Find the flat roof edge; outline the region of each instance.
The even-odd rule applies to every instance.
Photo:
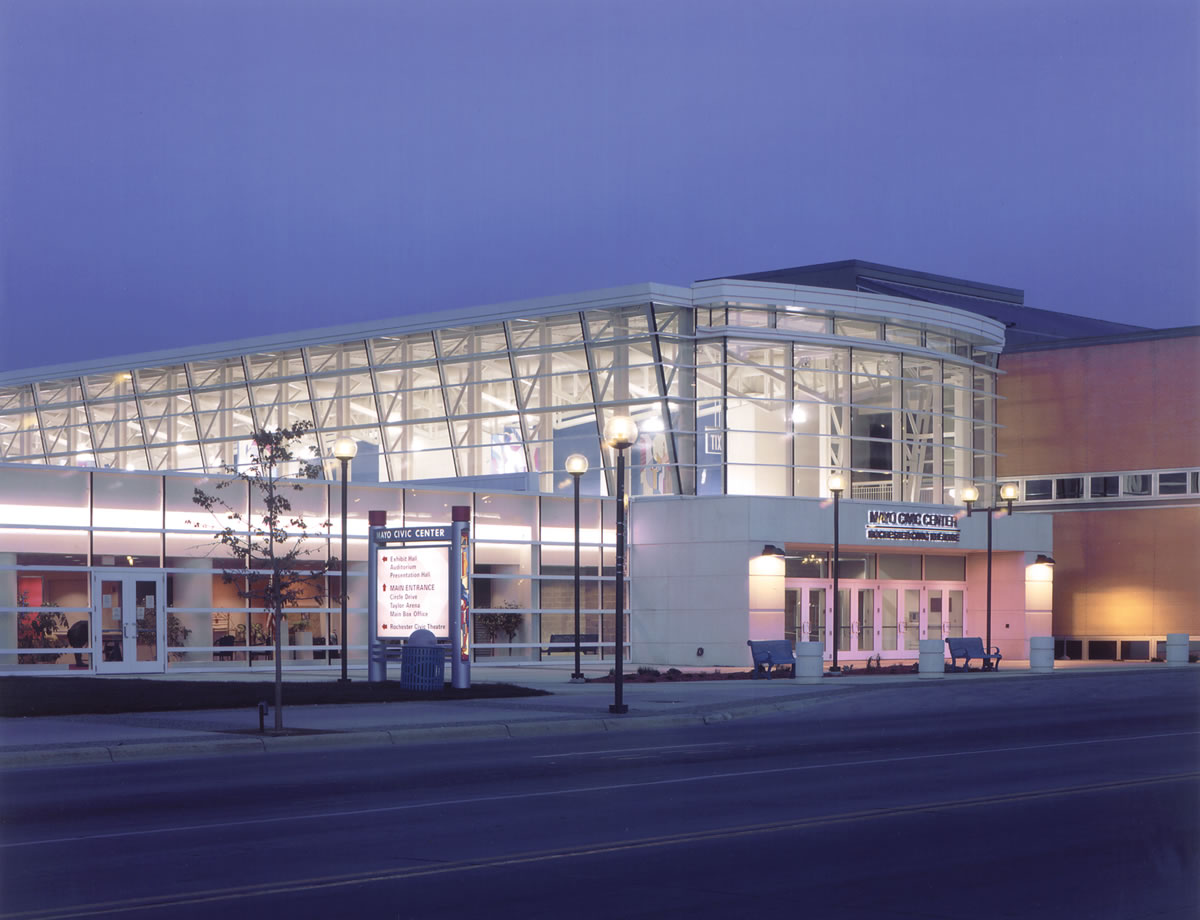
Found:
[[[691,306],[691,292],[689,288],[650,282],[609,288],[386,318],[381,320],[314,328],[288,333],[219,341],[188,347],[118,355],[84,362],[70,362],[0,372],[0,386],[20,385],[69,377],[116,372],[132,368],[155,367],[195,360],[231,357],[268,349],[281,349],[343,342],[389,335],[400,335],[484,322],[633,305],[651,300],[663,303]]]
[[[1200,336],[1200,325],[1172,327],[1099,336],[1091,336],[1032,343],[1006,348],[1005,354],[1014,354],[1028,352],[1119,344]]]
[[[978,297],[990,295],[991,298],[1019,305],[1024,304],[1024,290],[916,270],[855,259],[851,259],[722,276],[721,277],[755,281],[754,276],[764,276],[763,281],[772,275],[818,273],[844,269],[851,269],[873,276],[879,280],[930,286],[936,289]],[[718,278],[701,279],[709,282]]]

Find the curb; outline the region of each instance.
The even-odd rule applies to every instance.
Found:
[[[293,735],[136,742],[0,752],[0,770],[96,763],[121,763],[178,757],[213,757],[232,754],[287,753],[308,750],[328,750],[361,747],[385,747],[436,743],[449,741],[529,738],[557,735],[619,732],[714,724],[803,709],[833,698],[825,697],[755,703],[712,710],[613,718],[592,717],[448,725],[382,730]]]
[[[310,750],[333,750],[360,747],[404,746],[466,740],[513,739],[555,735],[630,731],[713,724],[804,710],[845,697],[841,691],[741,705],[724,703],[719,708],[659,714],[633,715],[621,718],[588,716],[565,718],[486,722],[277,736],[252,736],[180,739],[176,741],[153,741],[0,751],[0,770],[102,763],[121,763],[178,757],[211,757],[242,754],[279,754]],[[889,681],[869,686],[848,685],[837,690],[853,690],[855,695],[885,692],[899,682]],[[1092,675],[1107,669],[1076,669],[1047,672],[1051,675]],[[1011,677],[1043,678],[1047,673],[1011,672]],[[907,680],[912,686],[931,686]],[[1131,667],[1123,673],[1140,673]],[[1187,673],[1178,668],[1172,673]]]

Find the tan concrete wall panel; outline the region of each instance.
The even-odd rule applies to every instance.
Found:
[[[1200,460],[1200,337],[1182,336],[1177,338],[1004,355],[999,366],[1007,373],[999,379],[998,390],[1003,399],[998,407],[999,449],[1003,455],[997,465],[1001,476],[1195,466]]]
[[[1200,636],[1200,573],[1197,566],[1197,549],[1200,545],[1200,507],[1176,508],[1122,509],[1056,513],[1054,521],[1054,635],[1161,635],[1178,631]]]

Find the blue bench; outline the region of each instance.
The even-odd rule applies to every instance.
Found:
[[[758,680],[760,673],[759,668],[765,665],[768,679],[772,679],[772,668],[788,665],[792,667],[791,677],[795,678],[795,668],[796,662],[791,643],[786,639],[779,640],[748,640],[747,644],[751,650],[754,670],[753,677]]]
[[[555,652],[574,653],[575,633],[567,634],[551,634],[548,648],[542,650],[542,654],[548,656]],[[599,640],[598,634],[580,633],[581,654],[595,654],[597,650],[595,646]],[[564,647],[567,643],[570,647]]]
[[[985,652],[983,641],[980,637],[947,637],[945,641],[948,647],[953,671],[967,671],[973,658],[981,660],[982,670],[998,670],[1002,656],[998,648],[994,646]],[[963,667],[958,667],[957,662],[960,658],[964,660]]]

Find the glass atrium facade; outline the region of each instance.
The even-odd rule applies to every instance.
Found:
[[[640,433],[629,453],[629,492],[635,496],[826,496],[831,473],[848,476],[848,499],[954,505],[956,489],[995,481],[996,357],[1004,342],[1000,323],[961,310],[874,294],[723,280],[681,288],[650,285],[68,366],[0,375],[0,670],[173,671],[254,667],[270,659],[270,617],[238,594],[237,582],[262,576],[251,569],[230,583],[191,494],[248,461],[252,431],[308,422],[308,446],[326,462],[326,481],[306,480],[299,508],[311,522],[331,522],[312,541],[318,557],[336,555],[341,510],[333,443],[344,436],[357,441],[349,504],[349,636],[337,636],[339,580],[324,574],[312,604],[288,612],[288,668],[333,668],[343,655],[361,665],[366,648],[366,511],[383,510],[393,526],[447,522],[454,504],[472,507],[473,658],[557,661],[573,628],[573,529],[567,456],[584,453],[581,626],[588,655],[614,656],[614,466],[600,436],[611,415],[629,414]]]
[[[630,456],[632,494],[821,496],[831,471],[849,473],[851,498],[953,504],[956,488],[994,481],[996,356],[1004,340],[1000,324],[957,310],[881,296],[742,282],[705,282],[689,288],[645,286],[577,300],[537,301],[401,322],[391,329],[337,330],[58,369],[55,374],[0,374],[0,462],[105,469],[217,473],[247,457],[251,431],[309,422],[311,449],[329,459],[337,438],[358,440],[355,481],[451,480],[552,494],[570,488],[563,461],[572,453],[583,453],[591,463],[582,485],[587,494],[613,494],[600,436],[608,416],[629,413],[642,433]]]

